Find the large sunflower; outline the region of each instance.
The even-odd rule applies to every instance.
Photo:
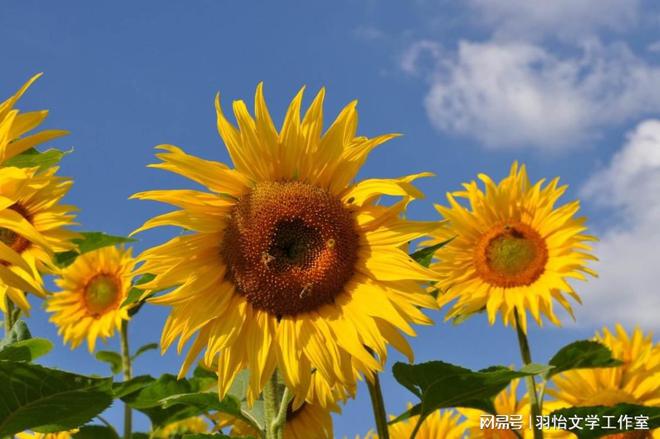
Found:
[[[50,319],[56,326],[65,343],[70,343],[72,348],[78,347],[83,341],[87,340],[89,351],[93,351],[98,337],[105,339],[112,336],[120,327],[123,321],[129,319],[128,308],[120,306],[126,298],[131,285],[135,261],[131,256],[131,251],[114,247],[104,247],[78,256],[71,265],[62,270],[59,278],[54,281],[61,290],[49,297],[46,308],[52,315]]]
[[[627,403],[646,406],[660,406],[660,344],[655,344],[650,333],[645,335],[637,327],[630,336],[621,325],[617,325],[614,332],[604,327],[602,334],[596,334],[595,340],[601,342],[611,350],[614,357],[624,362],[621,366],[610,368],[580,369],[564,372],[552,378],[548,393],[556,398],[558,404],[564,406],[596,406],[600,405],[611,406],[622,403]],[[653,433],[640,433],[636,437],[632,432],[620,437],[641,438],[660,438],[660,432],[657,428]]]
[[[249,399],[253,401],[277,367],[300,405],[309,391],[312,369],[332,386],[342,384],[351,387],[362,373],[369,378],[384,365],[388,343],[412,357],[411,349],[399,331],[415,335],[409,323],[426,324],[432,323],[417,307],[436,307],[434,300],[419,287],[419,282],[433,279],[438,275],[415,263],[400,247],[434,230],[435,224],[402,220],[401,215],[409,200],[422,195],[411,183],[426,173],[394,179],[367,179],[356,184],[352,182],[371,149],[395,136],[356,137],[357,115],[354,102],[347,106],[323,134],[323,90],[319,93],[301,120],[302,89],[295,97],[286,114],[281,130],[277,132],[265,103],[261,85],[257,88],[254,119],[242,101],[233,102],[238,129],[224,117],[218,97],[216,101],[218,129],[236,168],[188,155],[175,146],[160,145],[162,163],[151,166],[186,176],[206,187],[210,191],[162,190],[135,194],[135,198],[161,201],[182,208],[147,221],[138,231],[160,226],[178,226],[190,231],[144,253],[138,258],[146,262],[138,271],[157,275],[146,287],[156,291],[176,286],[173,291],[150,301],[173,307],[162,334],[162,349],[166,349],[178,338],[179,352],[188,340],[195,338],[180,371],[181,376],[203,350],[206,365],[217,364],[219,392],[224,395],[240,369],[250,369]],[[388,206],[377,204],[380,196],[402,197],[401,202]]]
[[[461,415],[453,410],[450,409],[446,410],[437,410],[427,417],[417,432],[415,437],[419,439],[460,439],[464,438],[466,426],[461,419]],[[398,422],[388,427],[388,432],[391,439],[409,439],[414,430],[418,421],[418,416],[414,416],[404,421]],[[369,432],[364,439],[378,439],[379,436],[373,432]]]
[[[71,207],[57,204],[72,185],[70,180],[54,176],[56,167],[42,173],[35,169],[6,168],[0,168],[0,310],[6,311],[6,299],[10,300],[27,313],[30,306],[23,292],[31,292],[43,297],[45,293],[39,270],[49,271],[52,252],[69,250],[74,245],[69,241],[75,235],[63,228],[72,222]],[[8,160],[29,149],[68,133],[61,130],[46,130],[28,134],[38,127],[48,114],[47,110],[22,113],[13,107],[27,89],[40,75],[36,75],[14,95],[0,104],[0,167],[10,164]]]
[[[36,168],[24,169],[9,167],[0,169],[0,278],[2,282],[0,289],[0,309],[5,310],[5,297],[10,300],[25,312],[29,312],[30,306],[24,292],[30,292],[44,298],[46,294],[40,272],[54,272],[52,261],[52,253],[66,251],[74,247],[72,240],[77,234],[65,228],[73,223],[73,206],[58,204],[71,187],[72,181],[55,175],[57,168],[51,168],[40,173]]]
[[[580,298],[567,281],[571,279],[585,280],[585,274],[596,274],[584,264],[593,258],[588,242],[596,239],[586,234],[585,218],[575,216],[579,209],[579,200],[556,207],[556,203],[567,187],[558,185],[558,178],[545,185],[542,179],[532,186],[524,167],[514,163],[508,176],[498,184],[482,173],[478,178],[485,184],[485,190],[480,189],[476,181],[464,184],[464,191],[447,194],[449,206],[435,206],[446,221],[445,228],[437,234],[436,241],[452,240],[435,254],[440,260],[432,266],[440,275],[439,305],[443,305],[456,300],[447,314],[447,318],[467,315],[485,309],[490,323],[494,323],[499,312],[505,325],[515,321],[515,314],[519,316],[521,328],[526,331],[528,310],[540,326],[544,314],[552,323],[560,325],[552,306],[554,299],[572,315],[571,306],[565,295],[567,294],[579,302]],[[458,203],[457,198],[465,199],[469,204],[468,208]]]

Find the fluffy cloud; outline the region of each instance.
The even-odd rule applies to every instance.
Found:
[[[584,44],[570,55],[560,56],[538,45],[521,42],[493,40],[489,42],[477,43],[461,41],[455,54],[446,58],[437,57],[435,67],[429,76],[430,89],[425,99],[426,110],[431,121],[438,129],[475,138],[490,148],[516,148],[527,147],[556,150],[585,144],[597,137],[598,129],[607,126],[620,124],[650,112],[660,110],[660,67],[648,63],[634,54],[623,44],[602,45],[596,39]],[[402,68],[409,73],[415,71],[416,61],[423,52],[437,56],[440,49],[428,40],[413,46],[402,59]]]
[[[583,196],[618,214],[620,225],[610,228],[600,235],[601,240],[595,248],[600,260],[597,267],[600,277],[581,287],[586,304],[578,310],[578,319],[603,324],[614,320],[651,329],[660,329],[658,314],[660,307],[660,197],[660,120],[648,120],[639,124],[635,130],[629,134],[626,144],[612,159],[610,164],[591,178],[583,189]]]
[[[476,11],[481,22],[493,28],[496,34],[502,37],[521,37],[538,39],[549,36],[555,38],[566,39],[579,38],[588,36],[600,30],[607,30],[622,31],[634,24],[638,21],[640,0],[480,0],[470,0],[471,8]]]

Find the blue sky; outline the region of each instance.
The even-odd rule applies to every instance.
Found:
[[[76,179],[67,201],[79,206],[82,229],[125,235],[165,207],[153,203],[127,200],[130,194],[147,189],[185,187],[186,181],[144,166],[154,161],[154,145],[170,142],[204,158],[229,161],[216,131],[212,96],[220,90],[226,106],[239,97],[251,103],[257,82],[263,81],[272,114],[280,120],[289,101],[302,85],[308,85],[308,98],[322,86],[327,86],[326,115],[332,115],[352,99],[359,99],[360,133],[370,136],[392,131],[405,134],[374,152],[359,177],[396,176],[430,170],[438,176],[418,183],[428,197],[411,208],[411,218],[435,218],[432,202],[444,202],[444,194],[483,171],[500,179],[514,159],[526,162],[534,179],[559,175],[570,187],[565,201],[580,196],[592,230],[602,238],[598,248],[600,279],[577,287],[586,302],[563,328],[532,328],[530,336],[536,361],[543,361],[564,344],[616,320],[657,330],[660,231],[660,88],[660,9],[648,0],[559,0],[555,2],[518,0],[410,1],[341,0],[333,2],[234,2],[215,0],[180,1],[46,2],[23,0],[4,2],[0,21],[3,61],[0,70],[0,97],[8,96],[35,72],[46,73],[21,102],[21,109],[51,109],[46,126],[71,130],[71,135],[56,142],[57,147],[76,150],[62,162],[61,173]],[[444,324],[421,329],[413,343],[418,361],[441,359],[475,368],[519,363],[514,332],[477,317],[458,327]],[[335,423],[336,437],[361,435],[372,427],[367,390],[361,387],[357,399],[348,403]],[[60,344],[43,362],[86,373],[105,373],[105,367],[92,361],[84,349],[72,351]],[[157,340],[168,310],[151,306],[144,309],[133,327],[133,346]],[[162,358],[152,351],[136,364],[137,373],[160,373],[178,369],[180,359],[171,351]],[[400,413],[412,396],[387,374],[383,378],[389,413]],[[36,336],[57,337],[40,310],[29,321]],[[172,230],[142,233],[136,251],[166,240]],[[117,405],[107,415],[119,425],[122,413]],[[146,419],[138,418],[138,425],[146,429]],[[442,313],[432,315],[440,323]]]

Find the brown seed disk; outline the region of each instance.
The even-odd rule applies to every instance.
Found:
[[[0,228],[0,241],[12,248],[16,252],[20,254],[30,246],[30,241],[21,235],[7,228]],[[28,212],[24,207],[17,203],[16,203],[8,208],[15,211],[25,218],[29,222],[33,221]]]
[[[530,226],[519,222],[496,225],[481,237],[475,249],[475,267],[480,277],[492,285],[507,288],[530,285],[536,281],[544,272],[548,259],[548,251],[546,243],[542,236]]]
[[[308,312],[330,303],[342,292],[345,284],[352,276],[357,257],[358,241],[357,227],[354,216],[339,200],[320,188],[300,182],[263,182],[257,184],[250,192],[242,196],[234,208],[224,233],[221,254],[228,268],[227,277],[235,284],[236,288],[254,307],[268,312],[279,317]]]

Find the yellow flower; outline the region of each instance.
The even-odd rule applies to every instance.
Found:
[[[327,408],[324,408],[319,405],[305,402],[295,410],[291,403],[287,412],[283,435],[284,439],[334,439],[331,411]],[[260,437],[260,433],[254,428],[248,424],[240,420],[225,414],[217,413],[217,429],[229,428],[229,434],[232,436],[249,436]]]
[[[616,325],[616,331],[612,332],[605,327],[602,334],[596,334],[595,339],[611,349],[613,356],[623,362],[621,366],[610,368],[578,369],[565,372],[552,378],[553,388],[549,388],[549,393],[565,406],[591,406],[602,405],[611,406],[621,403],[627,403],[648,406],[660,406],[660,344],[654,344],[651,333],[644,335],[638,327],[630,336],[621,325]]]
[[[165,350],[179,337],[179,351],[189,339],[194,339],[181,369],[182,376],[203,350],[205,365],[217,364],[219,392],[223,396],[240,370],[250,369],[248,400],[253,401],[277,367],[300,405],[309,391],[312,369],[333,387],[339,383],[351,388],[362,374],[369,378],[383,367],[388,343],[412,358],[412,350],[399,331],[415,335],[409,323],[428,324],[432,322],[417,308],[438,306],[417,284],[437,275],[412,261],[399,247],[434,230],[435,224],[408,221],[400,217],[410,199],[423,196],[411,183],[424,173],[395,179],[368,179],[355,184],[353,180],[372,149],[395,136],[387,135],[374,138],[356,137],[357,115],[354,102],[348,105],[323,135],[323,90],[318,94],[301,121],[302,89],[294,99],[279,132],[274,127],[259,85],[255,98],[256,118],[251,117],[243,101],[233,102],[238,129],[226,120],[217,98],[218,129],[236,168],[188,155],[174,146],[160,146],[162,163],[151,166],[181,174],[205,186],[210,191],[162,190],[135,194],[135,198],[166,202],[182,208],[147,221],[138,231],[160,226],[178,226],[190,231],[164,244],[145,251],[138,259],[145,261],[139,272],[157,275],[146,287],[156,290],[177,286],[173,291],[150,301],[173,307],[160,339]],[[376,201],[385,195],[404,198],[396,205],[384,206]]]
[[[25,312],[29,312],[30,306],[24,292],[30,292],[44,298],[46,294],[40,272],[55,272],[52,263],[52,253],[70,250],[74,247],[72,240],[78,235],[65,228],[73,223],[72,206],[58,204],[71,187],[71,180],[54,175],[58,168],[51,168],[41,173],[34,169],[23,169],[8,167],[0,169],[0,281],[4,284],[0,290],[0,308],[4,313],[6,297]]]
[[[572,310],[565,293],[579,302],[580,298],[567,281],[571,279],[586,280],[585,274],[596,274],[584,265],[589,260],[595,259],[590,253],[591,247],[586,243],[596,238],[585,234],[585,218],[575,216],[579,209],[579,200],[555,208],[555,204],[567,188],[558,186],[558,178],[545,185],[542,179],[532,186],[524,167],[514,163],[508,176],[498,184],[485,175],[478,175],[486,190],[481,190],[475,181],[463,185],[465,190],[447,195],[450,207],[437,206],[437,210],[446,219],[445,228],[436,235],[436,241],[452,240],[436,254],[440,261],[432,266],[441,275],[439,304],[444,305],[456,299],[446,318],[463,316],[486,309],[490,325],[494,323],[499,312],[505,325],[515,322],[515,313],[519,315],[521,328],[526,331],[528,310],[540,326],[542,314],[555,324],[560,325],[552,306],[554,299],[572,315]],[[469,208],[462,206],[455,198],[463,198],[469,202]]]
[[[72,439],[72,434],[74,434],[79,430],[72,430],[70,431],[59,432],[51,433],[42,433],[24,432],[16,434],[16,439]]]
[[[77,348],[86,338],[90,352],[93,351],[98,337],[105,339],[112,336],[125,320],[129,320],[128,307],[121,307],[122,302],[126,299],[131,283],[135,261],[131,256],[131,251],[112,247],[104,247],[78,256],[74,262],[63,270],[55,282],[61,290],[49,297],[46,308],[52,315],[50,319],[58,328],[58,332],[63,338],[65,343],[70,343],[72,348]]]
[[[20,113],[14,106],[33,82],[37,80],[42,74],[38,74],[33,77],[26,83],[11,97],[0,104],[0,165],[9,159],[27,150],[54,139],[68,134],[68,131],[58,130],[45,130],[25,136],[31,131],[37,128],[48,115],[48,111],[44,110],[24,113]]]
[[[205,433],[209,432],[210,430],[208,422],[203,417],[192,417],[171,423],[162,428],[157,430],[152,437],[158,438],[167,439],[171,437],[179,437],[184,434]]]
[[[461,415],[453,410],[439,410],[434,412],[426,418],[417,433],[416,439],[460,439],[464,437],[465,427],[461,419]],[[404,421],[398,422],[388,427],[389,435],[391,439],[409,439],[418,421],[419,416],[414,416]],[[372,431],[365,436],[365,439],[378,439],[379,436]]]

